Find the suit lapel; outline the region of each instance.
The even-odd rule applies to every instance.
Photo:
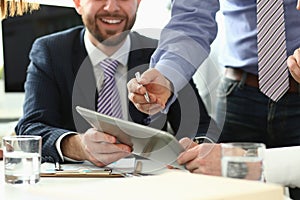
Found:
[[[80,33],[79,41],[77,39],[74,45],[73,58],[73,64],[74,82],[72,96],[72,103],[73,115],[75,124],[78,131],[84,131],[91,126],[76,112],[75,107],[79,106],[93,110],[95,110],[96,83],[93,70],[93,67],[89,58],[86,51],[84,43],[84,28]]]

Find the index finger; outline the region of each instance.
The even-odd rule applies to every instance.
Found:
[[[192,160],[196,159],[199,153],[197,149],[196,148],[198,147],[195,147],[190,149],[186,151],[185,151],[178,156],[177,161],[180,164],[184,164],[191,161]]]
[[[142,85],[138,83],[136,78],[132,78],[127,84],[128,93],[134,93],[141,94],[141,95],[145,93],[146,92],[146,88]]]

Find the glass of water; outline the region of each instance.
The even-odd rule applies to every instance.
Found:
[[[4,136],[2,144],[3,148],[4,166],[4,174],[6,183],[15,184],[34,184],[40,181],[40,176],[41,154],[41,145],[42,143],[41,136]]]
[[[226,177],[244,179],[251,180],[264,181],[263,170],[263,161],[265,148],[266,148],[264,144],[260,143],[221,143],[222,149],[222,176]]]

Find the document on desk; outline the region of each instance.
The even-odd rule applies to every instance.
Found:
[[[121,159],[120,160],[110,164],[103,168],[99,167],[96,166],[89,162],[80,163],[64,164],[61,165],[60,169],[55,169],[58,167],[53,163],[43,163],[41,167],[41,177],[92,177],[90,178],[104,177],[108,178],[109,177],[113,178],[114,177],[125,177],[127,173],[133,172],[134,170],[135,164],[135,160],[134,156],[129,158],[125,158]]]

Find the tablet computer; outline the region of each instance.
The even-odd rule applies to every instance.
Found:
[[[139,156],[167,165],[170,165],[181,169],[185,169],[184,166],[178,164],[176,161],[180,153],[184,151],[184,149],[173,135],[167,132],[128,121],[116,118],[106,115],[78,106],[77,105],[76,109],[79,114],[93,127],[99,131],[107,133],[112,135],[116,137],[120,143],[126,144],[132,147],[133,151],[132,153]]]

